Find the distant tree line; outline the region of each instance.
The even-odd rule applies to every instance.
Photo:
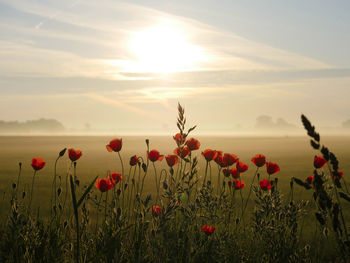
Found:
[[[29,120],[24,122],[14,121],[0,121],[0,133],[4,134],[17,133],[56,133],[65,131],[65,127],[58,121],[54,119],[48,119],[40,118],[42,119],[34,120]]]
[[[272,131],[290,130],[297,129],[297,126],[294,125],[281,118],[278,118],[275,122],[272,117],[267,115],[262,115],[258,117],[257,116],[255,127],[255,129],[259,130]]]

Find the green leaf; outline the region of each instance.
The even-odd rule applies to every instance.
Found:
[[[87,188],[77,203],[77,207],[79,207],[84,200],[87,195],[90,191],[94,185],[98,177],[97,175]]]

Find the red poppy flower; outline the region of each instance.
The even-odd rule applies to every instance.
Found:
[[[181,150],[178,148],[177,147],[174,151],[174,153],[177,155],[182,158],[184,158],[190,154],[190,151],[188,147],[185,147]]]
[[[116,184],[121,181],[123,177],[122,174],[115,172],[112,173],[108,176],[110,180],[111,180],[113,184]]]
[[[77,160],[82,156],[82,152],[80,150],[76,150],[72,148],[71,148],[69,149],[68,150],[68,155],[71,161],[73,162]]]
[[[224,162],[222,154],[222,151],[217,151],[217,158],[216,156],[215,161],[219,166],[223,167],[227,167],[227,163]]]
[[[243,189],[245,186],[245,182],[241,180],[233,179],[232,184],[232,188],[233,186],[236,190]]]
[[[187,146],[190,151],[198,150],[200,146],[200,142],[196,139],[194,138],[190,138],[186,143]]]
[[[280,170],[279,166],[275,163],[269,162],[266,163],[267,173],[270,175],[274,174],[280,171]]]
[[[181,145],[185,143],[186,139],[186,138],[183,133],[182,137],[180,133],[177,133],[174,137],[173,135],[173,139],[178,143],[176,144]]]
[[[168,165],[171,167],[177,164],[179,159],[178,160],[178,156],[174,155],[167,155],[165,158]]]
[[[266,157],[264,155],[260,154],[256,154],[252,159],[252,161],[257,167],[261,167],[265,165],[266,161]]]
[[[153,215],[156,216],[161,216],[163,212],[163,209],[161,207],[157,206],[153,206],[152,208],[153,212]]]
[[[231,175],[233,178],[238,179],[239,178],[241,174],[240,173],[235,166],[234,168],[232,168],[230,169]]]
[[[215,226],[213,226],[203,225],[202,229],[200,231],[205,233],[206,235],[210,235],[214,233],[215,231]]]
[[[315,176],[310,176],[306,178],[306,182],[311,185],[313,183],[314,177]]]
[[[241,173],[247,171],[248,169],[248,165],[240,161],[239,160],[236,164],[237,171]]]
[[[323,157],[319,156],[315,156],[314,159],[314,166],[316,169],[319,168],[323,168],[326,164],[327,162]]]
[[[202,154],[206,160],[208,162],[209,162],[216,159],[216,158],[218,154],[218,152],[214,150],[208,149],[206,149],[206,151],[205,149],[203,153],[202,151]]]
[[[46,162],[44,161],[45,160],[39,157],[34,158],[32,160],[32,164],[30,165],[34,168],[33,169],[37,171],[38,170],[40,170],[45,166]]]
[[[221,151],[216,151],[217,155],[216,156],[215,161],[220,157],[222,157],[223,152]]]
[[[260,188],[265,191],[270,190],[271,188],[271,181],[270,181],[266,179],[262,180],[258,183],[260,184]]]
[[[225,153],[223,156],[223,162],[227,165],[225,166],[230,166],[237,162],[238,160],[237,156],[234,154]]]
[[[333,171],[332,173],[332,177],[333,179],[338,178],[339,181],[343,176],[343,172],[339,170],[336,171]]]
[[[109,152],[119,152],[121,150],[122,146],[122,139],[117,138],[110,141],[110,142],[106,147]]]
[[[233,167],[235,168],[227,169],[223,169],[223,173],[225,177],[227,177],[232,176],[232,177],[237,179],[238,178],[240,177],[240,173],[238,172],[237,168]]]
[[[129,162],[130,166],[134,166],[138,164],[140,162],[139,157],[138,157],[135,155],[131,157]]]
[[[162,161],[164,157],[164,155],[160,155],[159,151],[155,150],[151,150],[150,152],[147,152],[147,157],[149,160],[153,162],[158,161]]]
[[[96,180],[95,185],[101,192],[105,192],[111,190],[114,186],[114,185],[111,180],[107,178],[108,179],[98,179]]]

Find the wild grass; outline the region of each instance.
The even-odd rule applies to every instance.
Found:
[[[311,139],[311,148],[306,138],[242,138],[238,139],[226,138],[190,140],[195,127],[187,129],[184,109],[179,105],[177,125],[179,130],[176,139],[160,138],[156,146],[152,138],[144,140],[144,149],[141,155],[139,146],[125,147],[126,143],[118,138],[110,142],[107,151],[103,139],[95,137],[84,138],[92,145],[90,149],[81,147],[82,157],[73,149],[66,151],[65,139],[59,138],[55,141],[50,138],[27,138],[8,137],[4,139],[5,148],[2,169],[2,185],[0,254],[0,262],[348,262],[350,257],[348,228],[350,196],[345,182],[346,174],[341,177],[339,165],[347,162],[346,148],[347,140],[326,138],[327,145],[331,144],[341,154],[339,159],[324,145],[312,124],[303,116],[302,121]],[[265,164],[258,168],[250,161],[256,153],[264,154],[267,160],[278,164],[282,171],[268,173]],[[33,158],[57,148],[62,150],[55,155],[43,157],[47,163],[43,168],[29,168],[28,152],[33,152]],[[233,154],[237,154],[240,161],[250,166],[247,171],[241,171],[241,177],[224,176],[223,170],[235,168],[238,162]],[[183,156],[169,165],[162,155],[166,153],[172,154],[175,147],[179,148],[178,154]],[[215,160],[206,160],[200,152],[215,146]],[[233,164],[219,159],[217,149],[230,154]],[[324,167],[317,168],[313,163],[315,154],[327,161]],[[309,184],[304,180],[312,174],[314,179]],[[130,164],[130,157],[136,154],[137,158]],[[340,167],[345,172],[349,169],[346,164]],[[265,187],[262,181],[269,182]],[[238,186],[245,184],[244,189]]]

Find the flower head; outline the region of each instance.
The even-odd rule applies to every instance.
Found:
[[[121,150],[122,146],[122,139],[117,138],[112,140],[111,140],[108,145],[106,145],[107,150],[110,152],[119,152]]]
[[[236,167],[229,169],[226,168],[222,170],[225,177],[227,177],[231,176],[236,179],[238,179],[240,176],[240,171],[239,173]]]
[[[212,235],[215,231],[215,226],[213,226],[203,225],[202,229],[200,231],[205,233],[207,235]]]
[[[242,173],[248,170],[248,165],[240,161],[239,160],[236,164],[236,168],[238,172]]]
[[[169,155],[165,156],[166,161],[169,167],[172,167],[178,163],[179,159],[177,155]]]
[[[218,152],[214,150],[208,149],[207,149],[203,151],[202,154],[206,160],[208,162],[209,162],[216,159],[216,158],[218,154]]]
[[[181,151],[180,148],[177,147],[174,151],[175,154],[182,158],[184,158],[190,154],[190,151],[188,147],[184,147]]]
[[[227,167],[227,164],[224,162],[223,155],[222,156],[223,152],[221,151],[217,151],[217,155],[215,159],[215,162],[221,167]]]
[[[164,157],[164,155],[160,155],[159,151],[155,150],[151,150],[150,152],[147,152],[147,157],[149,160],[153,162],[158,161],[162,161]]]
[[[234,179],[238,179],[241,175],[241,174],[237,169],[236,167],[232,168],[230,170],[231,175]]]
[[[76,150],[72,148],[71,148],[69,149],[68,150],[68,155],[71,161],[73,162],[77,160],[82,156],[82,152],[80,150]]]
[[[264,155],[260,154],[256,154],[252,159],[252,161],[257,167],[261,167],[265,165],[266,161],[266,157]]]
[[[157,206],[153,206],[152,209],[154,217],[155,216],[161,216],[163,212],[163,209],[161,207]]]
[[[315,156],[314,159],[314,166],[316,169],[321,168],[323,168],[326,164],[327,162],[323,157],[319,156]]]
[[[200,142],[196,139],[194,138],[190,138],[186,143],[187,146],[190,151],[198,150],[200,146]]]
[[[267,173],[270,175],[274,174],[280,171],[280,170],[279,166],[276,163],[268,162],[266,164]]]
[[[182,134],[182,137],[180,133],[177,133],[177,134],[173,136],[174,141],[175,140],[178,145],[181,145],[185,143],[186,142],[186,138],[184,134]]]
[[[305,181],[309,184],[311,185],[313,183],[314,177],[315,176],[311,176],[307,177]]]
[[[245,182],[241,180],[233,179],[232,184],[232,188],[233,186],[236,190],[243,189],[245,186]]]
[[[261,189],[265,191],[270,190],[271,188],[271,181],[267,180],[268,179],[264,179],[259,182],[260,186]]]
[[[238,160],[237,156],[234,154],[225,153],[223,156],[223,162],[224,162],[226,166],[230,166],[237,162]]]
[[[96,188],[100,190],[101,192],[105,192],[112,189],[114,186],[114,185],[110,179],[106,178],[102,179],[97,179],[95,183]]]
[[[115,184],[119,183],[122,179],[123,178],[122,174],[115,172],[112,173],[108,176],[112,183]]]
[[[39,157],[35,157],[37,158],[33,158],[32,161],[31,165],[35,171],[40,170],[45,166],[46,162],[44,161],[45,160]]]
[[[131,157],[129,162],[130,166],[134,166],[138,164],[139,162],[140,164],[140,161],[139,157],[138,157],[135,155]]]

